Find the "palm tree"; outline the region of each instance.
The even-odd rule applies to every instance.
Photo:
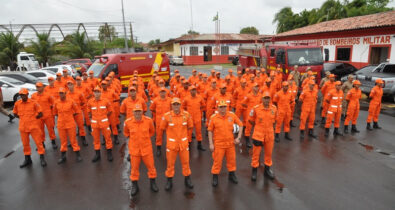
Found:
[[[69,39],[66,40],[66,44],[65,48],[66,54],[67,54],[72,58],[92,58],[95,52],[94,46],[91,41],[87,40],[85,32],[79,33],[81,32],[77,31],[71,35]]]
[[[16,61],[16,58],[23,46],[18,40],[18,39],[13,33],[9,32],[7,33],[1,33],[0,36],[0,63],[1,65],[10,66]]]
[[[293,29],[294,15],[291,8],[289,7],[283,7],[279,12],[275,14],[275,16],[273,20],[273,24],[277,24],[277,28],[276,31],[277,33],[281,33]]]
[[[37,39],[39,39],[35,42],[32,41],[31,45],[32,51],[36,56],[39,62],[42,63],[46,64],[55,53],[54,44],[49,38],[49,34],[47,33],[43,33],[41,34],[37,34]]]

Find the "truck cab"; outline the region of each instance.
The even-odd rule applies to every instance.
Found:
[[[34,55],[34,54],[24,52],[20,52],[17,56],[17,62],[18,66],[17,69],[22,71],[26,71],[35,70],[39,69],[39,64]]]

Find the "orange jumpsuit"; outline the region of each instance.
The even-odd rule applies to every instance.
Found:
[[[92,85],[90,86],[95,87],[99,85],[99,81],[98,78],[88,78],[87,81]]]
[[[284,123],[284,132],[287,132],[286,133],[290,131],[291,109],[292,104],[294,104],[295,100],[292,94],[288,91],[284,93],[284,91],[280,89],[275,95],[273,99],[273,102],[277,103],[278,110],[277,111],[276,123],[275,134],[279,134],[281,130],[281,127]]]
[[[172,111],[171,111],[164,114],[161,121],[160,128],[162,130],[166,130],[167,142],[166,148],[167,168],[165,173],[166,177],[170,178],[174,176],[174,165],[178,154],[179,156],[182,168],[182,174],[185,176],[190,176],[191,172],[189,164],[189,157],[188,129],[193,129],[193,124],[192,119],[189,113],[185,111],[181,111],[178,115]]]
[[[218,93],[219,90],[217,89],[218,88],[214,89],[211,87],[206,91],[205,95],[206,105],[206,119],[210,119],[211,116],[214,112],[215,108],[211,105],[211,101],[212,101],[215,94]],[[207,123],[206,121],[206,125],[207,127]]]
[[[251,110],[257,105],[262,102],[261,101],[262,95],[258,92],[259,93],[255,94],[252,92],[248,94],[247,95],[244,99],[243,98],[242,105],[245,107],[247,115],[250,114]],[[244,133],[246,137],[249,137],[252,129],[252,125],[249,123],[247,123],[245,125],[245,131]],[[246,123],[248,121],[247,120],[248,116],[246,119]]]
[[[292,94],[294,99],[296,99],[298,91],[298,87],[293,83],[292,87],[290,84],[289,87],[288,91]],[[293,103],[292,105],[291,103],[291,120],[293,120],[294,113],[295,109],[295,104],[297,103]]]
[[[84,95],[85,99],[85,101],[87,101],[92,97],[92,93],[93,87],[91,90],[90,86],[83,85],[83,83],[82,82],[81,86],[76,85],[74,88],[76,92],[82,93]],[[88,114],[87,104],[86,103],[80,108],[82,109],[86,125],[89,126],[91,125]],[[87,84],[89,84],[88,82]]]
[[[129,137],[128,147],[130,156],[131,170],[130,178],[133,182],[139,180],[139,169],[141,160],[143,161],[148,171],[147,174],[150,179],[156,178],[157,174],[154,163],[154,160],[152,146],[150,138],[155,134],[154,126],[152,119],[146,116],[142,116],[142,119],[138,121],[133,117],[125,120],[124,125],[124,133],[125,137]]]
[[[59,88],[55,86],[49,86],[49,85],[45,87],[44,90],[47,93],[54,98],[54,100],[55,102],[58,98],[59,100],[59,94],[58,92]]]
[[[78,127],[79,135],[80,136],[86,136],[86,134],[84,126],[83,112],[82,107],[84,107],[86,103],[86,100],[83,94],[74,90],[74,92],[68,91],[67,94],[67,98],[72,99],[75,103],[77,107],[77,112],[76,110],[77,115],[74,116],[74,119]]]
[[[334,119],[334,126],[335,128],[339,128],[340,124],[340,120],[342,111],[342,103],[344,94],[342,90],[338,90],[334,89],[334,90],[329,91],[325,98],[325,102],[326,100],[328,104],[327,118],[326,119],[325,128],[330,128],[331,124]]]
[[[268,87],[266,83],[265,86],[264,84],[260,91],[261,93],[268,92],[270,93],[270,97],[273,98],[276,93],[277,92],[275,87],[271,85],[269,86]]]
[[[31,151],[29,135],[31,135],[37,147],[38,154],[44,154],[45,150],[42,143],[42,136],[40,128],[40,119],[36,119],[36,117],[42,110],[39,104],[35,100],[29,99],[25,102],[18,100],[14,106],[13,113],[19,116],[19,128],[23,149],[24,155],[31,155]]]
[[[229,172],[236,171],[236,154],[234,140],[233,129],[233,125],[238,124],[240,128],[244,125],[240,120],[235,114],[231,112],[227,112],[224,117],[217,113],[211,116],[209,125],[207,130],[213,133],[213,138],[214,150],[212,155],[213,159],[213,163],[211,171],[212,174],[219,174],[222,167],[222,162],[225,155],[226,157],[226,165]]]
[[[264,148],[264,163],[267,167],[272,165],[272,154],[274,143],[274,131],[273,126],[275,122],[275,118],[277,110],[275,106],[270,104],[268,108],[266,108],[261,104],[260,104],[253,107],[250,112],[248,120],[255,123],[254,130],[252,135],[253,143],[253,149],[251,165],[254,169],[255,168],[259,167],[259,163],[260,155],[262,149],[262,145]]]
[[[104,99],[105,99],[110,102],[111,106],[112,112],[109,118],[112,132],[113,135],[118,135],[117,123],[117,119],[116,118],[114,109],[118,108],[114,106],[114,103],[118,101],[119,101],[119,95],[118,95],[112,91],[108,90],[102,90],[102,93],[101,98]]]
[[[74,152],[80,150],[76,137],[76,126],[74,118],[74,114],[78,113],[78,109],[76,103],[71,99],[67,99],[63,101],[61,100],[57,100],[54,105],[53,110],[53,115],[58,116],[57,119],[57,126],[60,139],[61,143],[60,151],[62,152],[66,152],[67,150],[67,139],[69,138],[72,147]]]
[[[376,86],[372,88],[372,89],[369,96],[371,98],[368,111],[369,115],[368,113],[367,123],[371,123],[373,119],[374,122],[378,122],[378,120],[381,108],[381,102],[383,94],[383,89],[380,87]]]
[[[203,82],[203,81],[197,84],[197,90],[199,94],[203,95],[205,91],[209,89],[210,88],[209,84],[210,86],[209,82]]]
[[[42,110],[43,115],[40,119],[40,127],[42,138],[41,138],[44,143],[45,140],[45,126],[46,126],[49,136],[52,141],[56,139],[56,137],[54,129],[55,126],[54,117],[52,113],[52,107],[54,103],[54,97],[52,97],[49,93],[44,90],[45,91],[41,94],[37,92],[32,94],[31,99],[37,102],[40,106]]]
[[[154,116],[155,113],[155,117],[156,135],[156,146],[161,146],[162,144],[162,140],[163,134],[161,129],[160,128],[160,123],[162,118],[164,114],[170,111],[171,107],[171,99],[170,97],[166,97],[163,99],[160,97],[156,97],[153,101],[151,105],[150,104],[150,109]]]
[[[143,109],[143,113],[147,111],[147,106],[144,100],[140,97],[135,96],[137,97],[134,99],[133,99],[130,97],[127,98],[123,100],[120,109],[120,113],[125,114],[127,119],[133,116],[133,108],[137,105],[135,104],[140,104]]]
[[[219,101],[226,101],[227,105],[227,111],[231,111],[231,108],[234,107],[234,103],[232,95],[226,92],[225,94],[221,94],[220,92],[217,92],[207,103],[207,105],[209,105],[209,102],[212,109],[213,110],[215,110]]]
[[[235,104],[236,108],[235,114],[240,118],[238,119],[243,119],[243,124],[247,125],[246,124],[248,113],[246,108],[242,106],[242,102],[247,95],[249,91],[246,87],[244,88],[242,88],[241,86],[237,88],[236,89],[233,94],[233,100],[235,101],[236,105]]]
[[[321,89],[322,97],[325,98],[328,93],[332,90],[335,89],[335,81],[326,81]],[[322,108],[321,117],[326,117],[328,109],[329,104],[328,104],[325,99],[322,104]]]
[[[361,90],[362,89],[351,88],[353,89],[349,90],[346,96],[346,100],[348,101],[347,115],[345,121],[344,120],[344,125],[349,125],[349,122],[352,121],[352,125],[356,125],[358,116],[359,115],[360,105],[359,100],[360,100],[362,95]]]
[[[181,101],[185,99],[184,98],[188,96],[189,94],[190,96],[190,92],[187,87],[187,89],[183,88],[185,87],[181,87],[177,90],[176,95],[176,97],[180,98]]]
[[[202,141],[202,133],[201,129],[202,121],[202,112],[205,105],[204,99],[199,95],[197,95],[194,97],[190,94],[186,97],[185,97],[182,103],[183,109],[187,111],[191,116],[193,122],[193,126],[195,130],[196,138],[197,141]],[[193,129],[189,129],[191,130],[188,130],[188,141],[191,142],[192,140],[192,135]]]
[[[196,74],[196,76],[193,76],[193,75],[188,78],[188,83],[191,85],[196,85],[199,80],[199,78]]]
[[[95,150],[100,150],[100,131],[104,137],[106,145],[106,149],[110,149],[113,147],[111,137],[111,133],[109,125],[108,113],[113,111],[112,110],[110,102],[105,99],[101,99],[97,100],[93,98],[88,101],[87,105],[87,109],[91,116],[91,122],[92,130],[91,134],[93,138],[94,151]]]
[[[308,119],[308,129],[313,129],[314,125],[315,116],[317,100],[317,96],[318,92],[317,89],[310,90],[310,88],[305,88],[302,92],[299,98],[299,100],[303,102],[301,109],[300,120],[300,124],[299,129],[301,130],[305,130],[305,126]]]

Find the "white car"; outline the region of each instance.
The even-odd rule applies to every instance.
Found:
[[[0,85],[2,90],[3,96],[3,101],[6,102],[15,102],[20,98],[19,93],[19,92],[21,88],[26,88],[29,92],[29,96],[36,92],[36,88],[34,84],[24,83],[18,80],[12,78],[6,77],[0,77]]]
[[[48,85],[48,78],[51,77],[56,78],[56,73],[53,72],[53,71],[41,69],[42,70],[36,70],[28,71],[25,73],[33,76],[37,78],[40,83],[41,81],[44,85]]]
[[[63,69],[67,69],[70,76],[71,75],[73,77],[80,76],[78,71],[71,65],[58,65],[54,66],[46,67],[42,68],[42,70],[48,70],[54,72],[55,74],[59,72],[62,73],[63,73]]]

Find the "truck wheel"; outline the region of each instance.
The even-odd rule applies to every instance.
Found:
[[[18,93],[14,95],[13,99],[14,103],[20,99],[22,98],[20,97],[19,93]]]

